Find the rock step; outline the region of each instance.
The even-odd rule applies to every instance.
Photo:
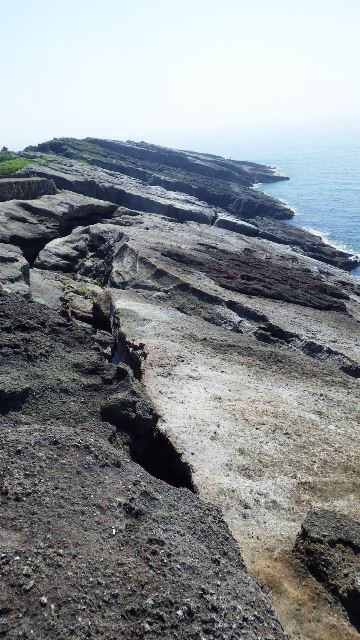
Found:
[[[360,631],[360,586],[359,582],[360,570],[360,523],[347,515],[323,509],[311,509],[306,516],[297,539],[294,551],[299,559],[322,585],[339,600],[346,610],[353,625]]]
[[[27,178],[10,178],[0,179],[0,202],[17,199],[33,199],[45,195],[52,195],[56,193],[56,187],[54,182],[52,179],[39,177],[29,177]]]

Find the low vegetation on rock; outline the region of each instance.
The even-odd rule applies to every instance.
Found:
[[[31,160],[27,158],[18,156],[18,155],[8,151],[0,151],[0,176],[6,176],[11,175],[23,169],[30,164],[31,164]]]
[[[360,510],[358,412],[360,285],[348,272],[357,260],[308,232],[285,224],[292,212],[281,203],[251,188],[255,182],[279,179],[269,167],[193,152],[177,151],[144,143],[62,138],[30,147],[18,158],[3,149],[3,164],[27,160],[20,173],[0,179],[0,409],[2,444],[0,455],[0,636],[6,638],[113,638],[158,640],[268,640],[355,640],[358,635],[358,558]]]

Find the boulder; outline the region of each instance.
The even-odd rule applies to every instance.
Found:
[[[348,613],[351,620],[356,626],[360,627],[360,522],[340,513],[321,509],[311,509],[307,515],[303,523],[294,548],[295,554],[308,569],[341,603]]]
[[[115,243],[122,243],[124,236],[123,230],[115,225],[99,223],[85,227],[78,227],[70,234],[62,238],[57,238],[48,243],[39,254],[35,262],[35,267],[42,269],[47,269],[65,272],[74,272],[81,262],[82,274],[98,279],[101,284],[107,282],[112,265],[112,249]]]

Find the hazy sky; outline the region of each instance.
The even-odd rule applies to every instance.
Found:
[[[360,0],[167,0],[7,0],[0,0],[0,145],[17,148],[57,136],[98,136],[117,139],[142,139],[168,145],[206,147],[206,140],[257,135],[271,136],[280,131],[308,132],[329,128],[360,126]]]

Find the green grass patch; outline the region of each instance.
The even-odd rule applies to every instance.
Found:
[[[102,288],[106,287],[105,286],[105,282],[102,279],[98,277],[99,278],[94,279],[94,283],[98,286]]]
[[[15,157],[14,156],[11,152],[7,151],[1,151],[0,154],[0,163],[11,160]]]
[[[15,158],[14,159],[12,155],[12,159],[7,159],[9,160],[2,161],[1,156],[0,159],[0,176],[4,176],[11,175],[22,169],[26,166],[35,162],[27,158],[19,157]],[[0,152],[0,156],[6,152]]]
[[[84,287],[80,287],[75,289],[75,293],[83,297],[88,298],[91,296],[91,293],[88,288]]]

